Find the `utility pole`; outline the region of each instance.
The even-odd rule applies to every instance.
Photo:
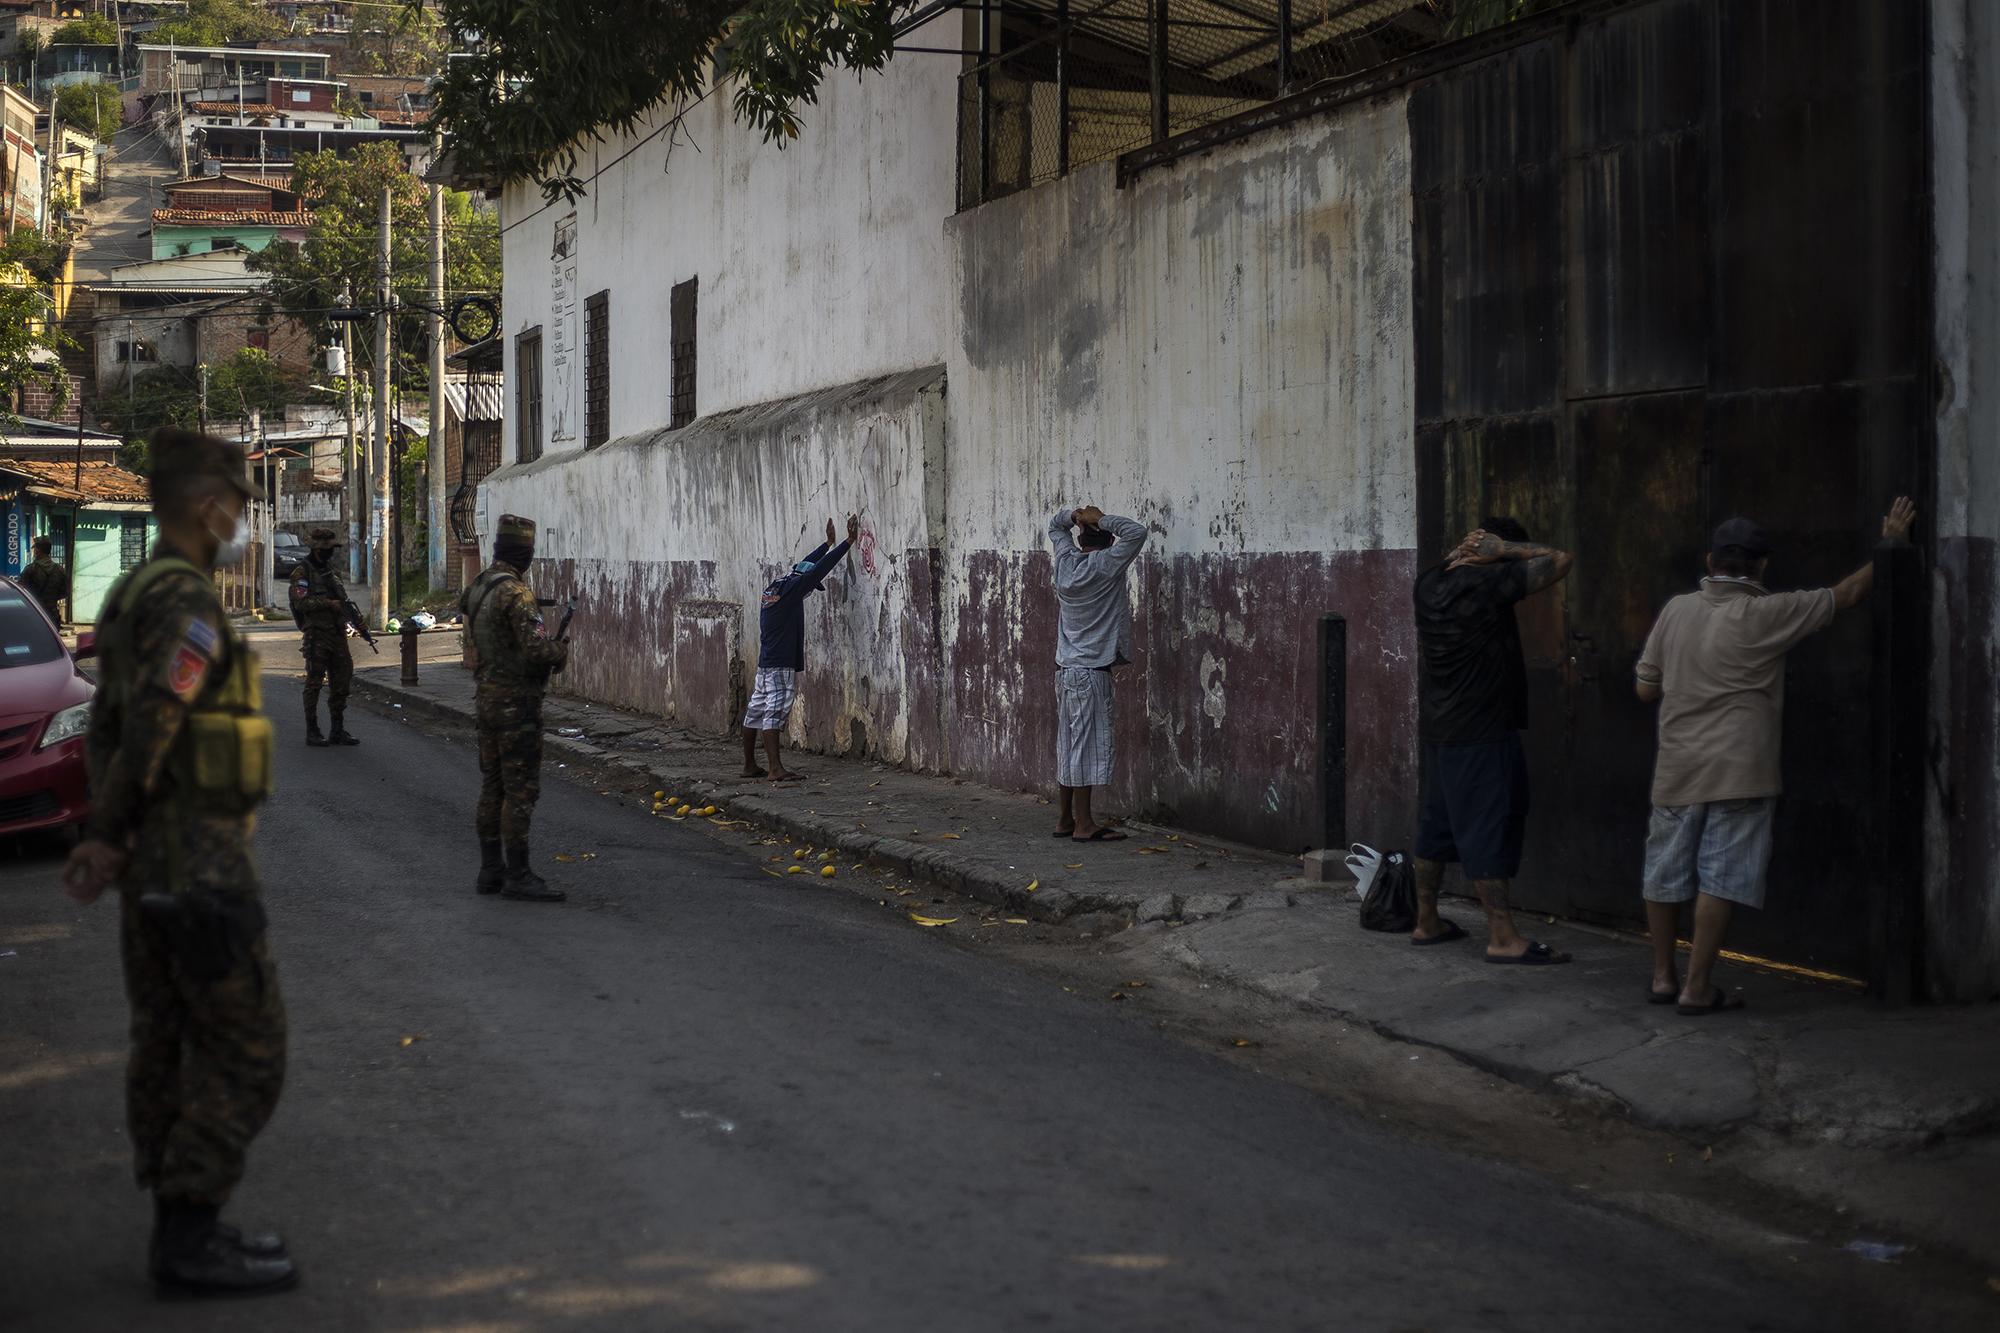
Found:
[[[205,434],[208,426],[208,399],[209,367],[206,362],[202,362],[197,366],[198,378],[198,421],[200,430]]]
[[[341,324],[342,371],[345,421],[341,500],[342,518],[349,555],[349,582],[358,584],[363,576],[360,516],[366,512],[362,499],[365,470],[357,467],[357,452],[352,323],[344,318]],[[343,309],[351,309],[353,297],[351,284],[344,281],[340,300]]]
[[[443,217],[443,185],[434,182],[429,186],[430,278],[429,414],[426,468],[428,498],[427,513],[427,544],[428,586],[434,593],[447,585],[446,554],[444,427],[445,322],[443,315],[445,261]]]
[[[375,393],[375,444],[371,461],[372,490],[370,543],[376,628],[386,629],[391,598],[388,529],[390,494],[390,439],[392,408],[389,398],[389,376],[392,347],[391,303],[393,299],[391,260],[392,220],[391,187],[384,185],[380,198],[377,263],[378,270],[374,381]]]

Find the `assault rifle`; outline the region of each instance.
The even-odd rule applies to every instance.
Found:
[[[346,599],[343,604],[346,624],[354,629],[358,635],[379,656],[379,648],[374,637],[366,625],[364,617],[352,599]]]

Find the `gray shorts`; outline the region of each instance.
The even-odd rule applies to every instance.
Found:
[[[1112,673],[1090,668],[1064,668],[1057,671],[1058,736],[1057,741],[1057,783],[1064,787],[1093,787],[1110,783],[1114,752],[1112,728]]]
[[[1643,894],[1648,901],[1678,904],[1692,900],[1698,892],[1749,907],[1764,905],[1767,873],[1772,854],[1776,797],[1701,803],[1678,807],[1653,806],[1646,845]]]

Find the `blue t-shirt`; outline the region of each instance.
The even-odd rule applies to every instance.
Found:
[[[760,669],[775,668],[804,669],[804,605],[806,597],[819,589],[825,578],[849,550],[850,543],[844,541],[830,550],[823,544],[808,555],[802,563],[811,567],[804,572],[794,571],[772,581],[763,591],[760,615]]]

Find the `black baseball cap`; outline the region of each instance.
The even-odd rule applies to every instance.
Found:
[[[1763,558],[1771,555],[1771,546],[1765,530],[1751,519],[1739,515],[1725,520],[1714,530],[1711,543],[1711,551],[1717,554],[1729,549],[1739,550],[1752,557]]]

